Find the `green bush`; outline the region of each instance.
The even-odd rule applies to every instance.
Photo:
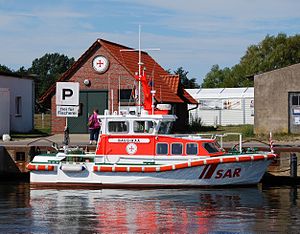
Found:
[[[192,118],[192,119],[188,126],[188,132],[198,132],[215,131],[216,129],[216,128],[212,126],[204,126],[202,121],[201,118]]]

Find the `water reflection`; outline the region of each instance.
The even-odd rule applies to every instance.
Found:
[[[34,220],[40,220],[37,222],[45,222],[50,224],[47,230],[54,231],[59,230],[63,226],[68,227],[71,232],[80,231],[129,233],[138,232],[162,233],[167,232],[181,232],[206,233],[213,230],[229,230],[234,231],[247,230],[251,229],[251,224],[240,223],[241,219],[248,219],[248,209],[259,210],[263,203],[263,194],[256,188],[241,189],[194,190],[30,190],[31,198],[30,203],[33,208],[33,212]],[[233,212],[237,213],[239,217],[234,217]],[[55,222],[53,218],[60,221]]]
[[[47,233],[78,233],[82,232],[117,233],[181,233],[234,232],[298,232],[300,225],[299,218],[299,201],[298,196],[299,188],[252,188],[201,189],[143,190],[112,190],[108,189],[102,190],[79,190],[33,189],[27,184],[0,184],[0,232]]]

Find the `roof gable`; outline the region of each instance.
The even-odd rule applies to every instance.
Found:
[[[138,70],[139,52],[131,48],[112,42],[102,39],[97,39],[85,53],[81,55],[79,59],[62,75],[58,81],[59,82],[65,81],[71,78],[74,73],[94,54],[96,50],[102,46],[111,56],[133,76]],[[146,68],[147,77],[154,84],[154,88],[157,92],[155,97],[158,102],[171,103],[182,103],[187,100],[183,100],[178,94],[178,89],[180,82],[179,77],[170,75],[149,55],[145,52],[141,52],[141,60],[143,64],[143,68]],[[56,84],[53,84],[44,94],[39,101],[43,102],[52,95],[55,91]],[[123,51],[125,50],[134,50],[132,51]],[[171,79],[172,76],[175,79]]]

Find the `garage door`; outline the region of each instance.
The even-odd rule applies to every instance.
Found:
[[[89,115],[92,113],[94,108],[96,108],[99,110],[99,114],[103,114],[104,110],[108,108],[108,95],[107,91],[80,91],[79,98],[80,107],[79,110],[79,116],[76,118],[68,118],[68,124],[70,132],[71,133],[88,133],[88,129],[87,124]]]

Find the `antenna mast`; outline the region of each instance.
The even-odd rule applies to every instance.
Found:
[[[123,49],[119,51],[123,52],[121,51],[128,52],[133,52],[138,51],[138,55],[139,59],[138,64],[138,115],[142,114],[141,113],[141,82],[142,70],[142,66],[143,64],[141,60],[142,60],[141,55],[142,50],[141,48],[141,25],[139,25],[139,35],[138,50],[134,49]],[[161,50],[158,48],[149,48],[145,49],[142,49],[145,51],[156,51]]]

